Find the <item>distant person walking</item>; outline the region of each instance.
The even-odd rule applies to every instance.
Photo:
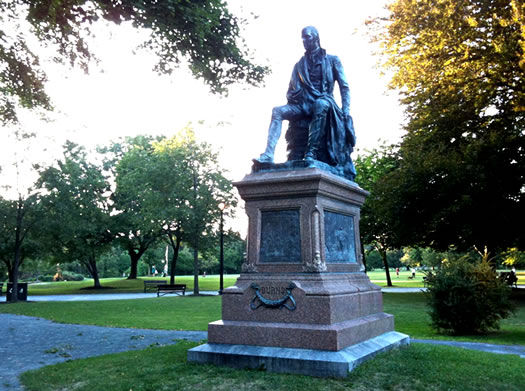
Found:
[[[412,267],[411,269],[412,277],[410,278],[414,279],[416,274],[416,272],[415,268]]]

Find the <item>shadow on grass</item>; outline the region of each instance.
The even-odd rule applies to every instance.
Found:
[[[84,287],[79,289],[82,291],[97,291],[112,290],[116,288],[105,286],[96,287],[92,286],[88,286],[90,287]]]

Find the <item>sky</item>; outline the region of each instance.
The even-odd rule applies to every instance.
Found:
[[[62,145],[67,138],[90,148],[105,144],[120,137],[144,134],[171,136],[191,122],[198,139],[210,143],[219,153],[221,165],[228,171],[227,176],[236,181],[249,174],[253,158],[264,151],[272,107],[286,104],[286,93],[293,66],[304,53],[301,37],[302,28],[311,24],[318,29],[322,47],[341,58],[350,87],[351,99],[350,111],[354,121],[357,139],[357,152],[376,147],[380,141],[397,142],[402,135],[403,113],[396,93],[387,91],[388,77],[383,77],[376,66],[377,58],[372,55],[374,48],[366,34],[365,19],[381,14],[386,0],[346,1],[278,0],[228,0],[229,7],[232,12],[249,20],[242,35],[257,62],[270,66],[272,71],[261,88],[238,84],[231,88],[228,97],[212,95],[202,81],[194,80],[185,67],[168,76],[159,76],[152,70],[156,59],[152,53],[135,49],[146,37],[145,33],[126,25],[116,26],[98,25],[94,27],[95,38],[91,42],[91,48],[102,62],[87,75],[79,70],[72,70],[49,62],[44,64],[49,79],[47,90],[56,109],[50,116],[51,121],[45,122],[32,115],[22,117],[22,129],[36,132],[38,137],[31,150],[18,151],[19,156],[48,160],[60,155]],[[15,149],[6,132],[1,132],[0,166],[7,167]],[[284,125],[283,135],[276,152],[276,162],[286,161]],[[7,169],[2,180],[6,180]]]

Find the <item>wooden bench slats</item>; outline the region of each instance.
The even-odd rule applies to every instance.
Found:
[[[182,292],[183,296],[184,294],[185,296],[186,284],[160,284],[158,285],[157,286],[157,297],[172,293]]]
[[[147,289],[156,289],[158,285],[162,284],[166,284],[166,280],[144,280],[144,293],[146,293]]]

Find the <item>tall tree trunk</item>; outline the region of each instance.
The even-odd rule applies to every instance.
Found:
[[[12,284],[12,293],[10,297],[10,302],[14,303],[18,301],[18,277],[19,269],[18,267],[19,263],[16,258],[20,256],[19,255],[18,251],[15,251],[15,258],[13,266],[13,278],[11,282]]]
[[[128,279],[136,279],[137,277],[138,271],[137,273],[138,266],[138,262],[141,258],[142,254],[135,252],[135,249],[128,249],[128,254],[130,258],[130,273],[128,277]]]
[[[19,269],[21,257],[21,251],[22,235],[21,237],[23,214],[23,202],[21,196],[19,196],[17,207],[17,215],[15,235],[15,247],[13,256],[14,256],[12,268],[12,293],[10,298],[10,302],[18,302],[18,279]]]
[[[90,261],[92,268],[93,271],[92,275],[94,280],[94,287],[95,289],[99,289],[102,288],[99,277],[98,268],[97,270],[96,260],[93,258],[91,258]]]
[[[196,244],[194,250],[193,248],[194,264],[194,290],[193,295],[198,295],[200,291],[199,290],[199,270],[198,253],[197,246]]]
[[[89,274],[90,274],[94,281],[94,289],[98,289],[102,288],[100,281],[97,267],[95,258],[94,257],[90,257],[87,261],[82,261],[83,264],[86,268]]]
[[[130,258],[130,273],[127,279],[136,279],[138,272],[138,262],[143,255],[149,247],[155,240],[150,238],[151,239],[140,240],[138,248],[133,247],[131,243],[128,244],[127,251]]]
[[[94,288],[96,289],[100,289],[102,288],[99,277],[98,271],[95,265],[95,269],[93,274],[94,284]]]
[[[168,236],[171,245],[173,249],[173,252],[171,264],[170,279],[170,284],[175,284],[175,273],[178,256],[180,247],[181,239],[181,235],[177,233],[175,240],[173,240],[173,238],[169,233]]]
[[[387,286],[392,287],[393,285],[391,280],[388,262],[387,257],[387,251],[380,246],[376,246],[376,247],[380,254],[382,258],[385,269],[386,276],[387,280]]]
[[[3,262],[6,264],[8,275],[8,282],[10,282],[12,283],[14,279],[13,266],[12,262],[10,261],[8,262]]]

